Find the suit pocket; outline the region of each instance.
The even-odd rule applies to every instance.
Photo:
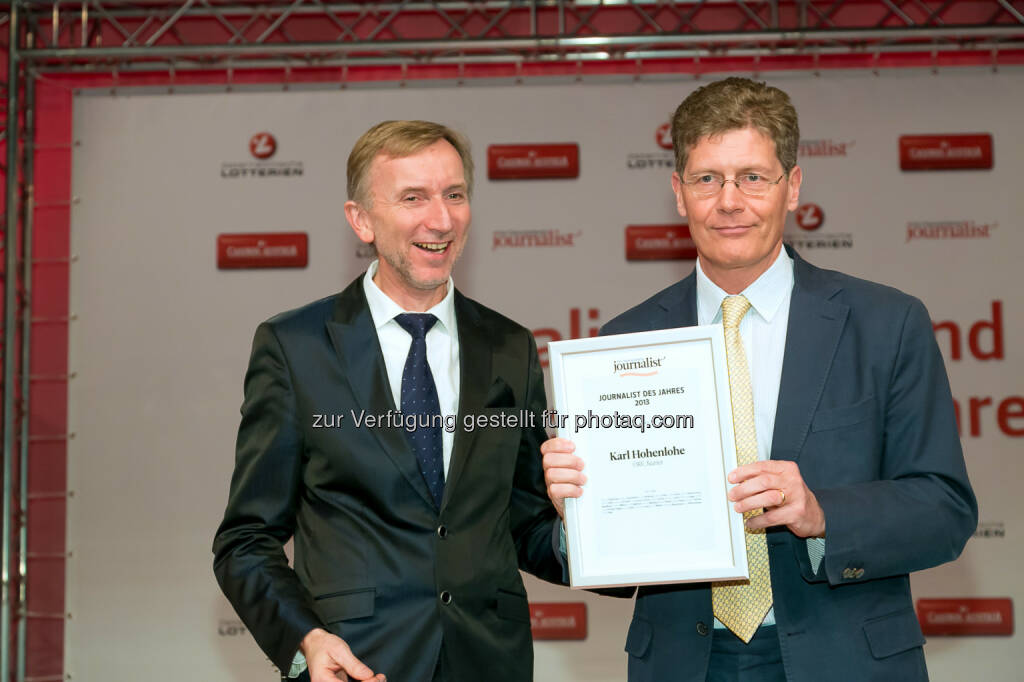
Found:
[[[646,621],[635,617],[631,622],[628,632],[625,644],[625,651],[630,655],[637,658],[642,658],[646,653],[649,647],[652,637],[652,629],[650,624]]]
[[[914,648],[923,646],[925,642],[915,611],[911,607],[906,609],[865,621],[863,628],[872,655],[877,659],[885,658]]]
[[[370,587],[329,593],[315,598],[314,608],[320,617],[327,623],[370,617],[374,612],[375,588]]]
[[[497,601],[496,605],[497,615],[502,618],[528,623],[531,623],[530,613],[527,596],[505,591],[499,589],[497,592]]]
[[[811,428],[812,432],[822,431],[841,428],[857,424],[870,419],[875,414],[876,402],[873,396],[869,397],[851,405],[819,411],[815,414]]]
[[[504,379],[497,376],[488,390],[483,406],[485,408],[511,408],[515,406],[515,398],[513,390]]]

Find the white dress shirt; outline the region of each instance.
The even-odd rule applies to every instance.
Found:
[[[759,460],[766,460],[770,457],[786,339],[791,295],[794,282],[793,261],[783,249],[772,265],[741,293],[752,305],[741,320],[739,329],[745,350],[752,385],[758,453]],[[729,295],[704,275],[699,259],[696,266],[697,325],[717,324],[722,322],[721,303]]]
[[[427,311],[439,319],[427,333],[425,338],[428,364],[435,382],[442,416],[457,415],[460,383],[459,343],[454,306],[454,284],[449,276],[446,297]],[[388,378],[396,408],[401,409],[401,385],[404,368],[412,341],[411,335],[394,320],[395,316],[407,312],[379,288],[373,280],[378,268],[379,261],[375,260],[370,265],[364,277],[364,289],[384,359]],[[442,428],[443,461],[445,476],[449,467],[454,439],[454,433]]]

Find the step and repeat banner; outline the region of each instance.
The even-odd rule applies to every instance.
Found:
[[[348,228],[343,213],[346,157],[357,136],[380,119],[421,118],[446,122],[470,138],[477,166],[472,232],[454,279],[461,291],[533,329],[544,358],[547,341],[595,335],[601,324],[692,271],[693,253],[686,226],[673,207],[668,119],[677,104],[702,81],[677,78],[642,82],[512,84],[236,93],[84,93],[75,97],[72,238],[70,369],[77,375],[69,388],[69,544],[66,644],[67,672],[77,679],[272,681],[276,674],[219,591],[212,575],[211,541],[226,501],[245,370],[253,332],[260,320],[337,291],[363,272],[372,256]],[[899,287],[925,300],[950,374],[970,474],[980,500],[981,524],[959,561],[912,577],[933,680],[972,679],[1019,680],[1019,646],[1013,633],[1013,603],[1024,596],[1018,577],[1024,545],[1013,540],[1024,519],[1021,446],[1024,423],[1021,275],[1024,156],[1018,113],[1024,109],[1024,70],[975,70],[949,73],[781,74],[768,81],[789,91],[801,116],[801,207],[790,218],[786,237],[810,262]],[[534,611],[537,680],[608,682],[625,679],[624,641],[632,603],[527,580]]]

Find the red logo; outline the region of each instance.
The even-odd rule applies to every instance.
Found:
[[[900,166],[902,170],[990,169],[993,165],[993,151],[992,136],[988,134],[948,134],[946,135],[904,135],[899,138],[900,154]]]
[[[249,143],[250,153],[257,159],[264,160],[273,156],[276,151],[277,145],[276,140],[272,134],[265,132],[260,132],[251,137]]]
[[[667,150],[673,150],[673,142],[671,132],[671,122],[667,122],[658,127],[655,136],[655,141],[660,148]]]
[[[536,640],[582,640],[587,638],[587,623],[586,604],[582,602],[570,603],[530,603],[532,636]]]
[[[1012,635],[1014,631],[1012,599],[1007,598],[962,598],[958,599],[918,599],[917,604],[917,615],[924,635]]]
[[[695,260],[698,255],[687,224],[676,224],[674,225],[632,225],[626,227],[625,234],[626,260],[631,261],[660,260]]]
[[[579,177],[579,145],[574,143],[558,144],[489,145],[488,150],[488,178],[493,180],[500,179],[532,179],[575,178]]]
[[[306,267],[308,260],[308,236],[303,232],[271,233],[222,234],[217,237],[217,263],[219,269],[274,268],[299,268]]]
[[[795,219],[798,226],[805,230],[810,231],[816,230],[821,227],[824,221],[824,214],[821,208],[817,204],[807,203],[799,206],[795,212]]]

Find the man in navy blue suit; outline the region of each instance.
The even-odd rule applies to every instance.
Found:
[[[719,600],[720,586],[704,583],[639,588],[627,642],[629,681],[914,681],[927,679],[922,635],[913,606],[908,573],[956,559],[977,524],[977,504],[966,473],[948,381],[926,309],[919,300],[894,289],[810,265],[782,242],[785,217],[797,207],[803,170],[796,164],[799,135],[796,111],[784,91],[745,79],[729,78],[697,89],[678,107],[671,125],[677,165],[671,179],[679,213],[687,219],[699,257],[694,273],[609,322],[601,333],[614,334],[721,322],[738,330],[750,384],[756,456],[727,475],[734,509],[745,514],[748,537],[759,534],[768,558],[763,584],[752,590],[768,597],[757,605],[743,596]],[[568,439],[551,439],[542,446],[548,494],[561,514],[565,498],[584,494],[583,462]],[[740,627],[722,601],[741,606],[750,627]]]

